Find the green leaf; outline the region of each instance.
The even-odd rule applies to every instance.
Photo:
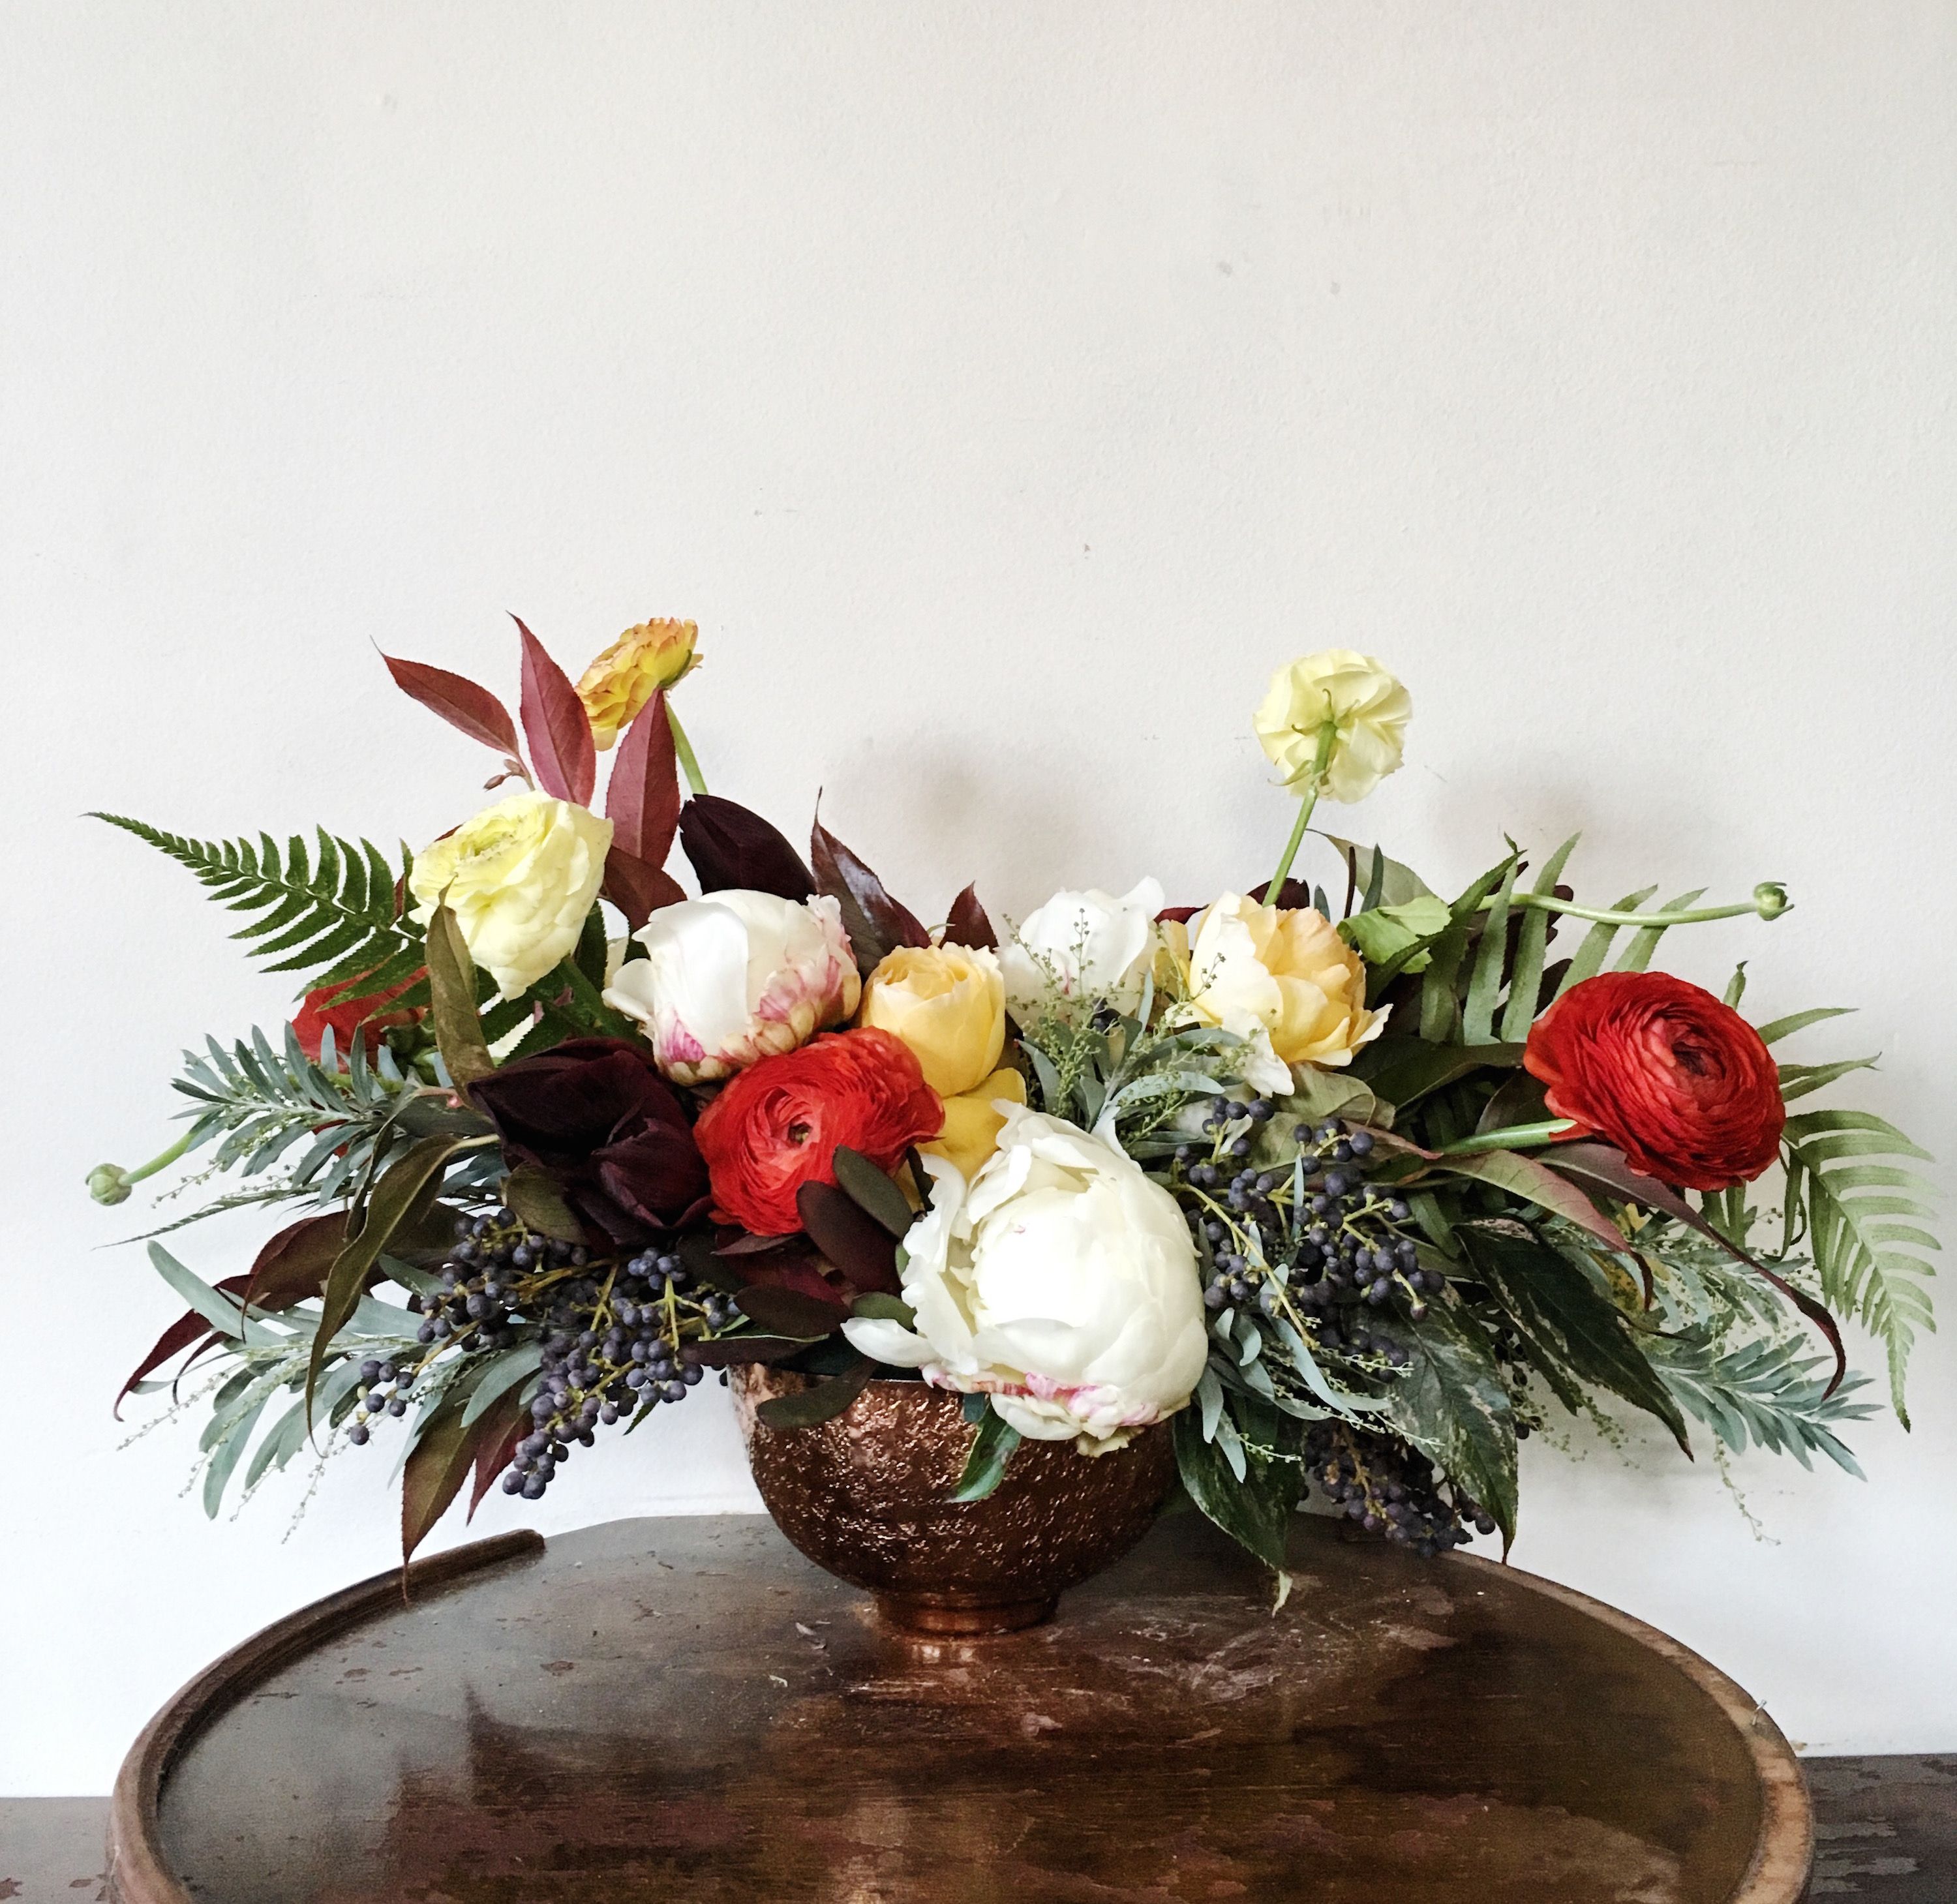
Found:
[[[1511,878],[1518,856],[1513,850],[1505,859],[1472,884],[1450,908],[1451,923],[1431,944],[1432,961],[1421,982],[1419,1036],[1430,1042],[1453,1042],[1459,1023],[1459,1007],[1455,988],[1459,968],[1465,952],[1469,932],[1483,901]],[[1396,969],[1390,962],[1374,974],[1375,979]]]
[[[978,1425],[959,1484],[949,1498],[956,1503],[981,1501],[995,1491],[1004,1477],[1009,1459],[1021,1443],[1021,1434],[989,1407]]]
[[[1598,922],[1592,925],[1571,960],[1555,995],[1559,998],[1600,972],[1620,928],[1612,924]],[[1656,886],[1649,886],[1620,899],[1611,911],[1632,912],[1649,900],[1657,890]]]
[[[336,1257],[326,1281],[307,1374],[306,1397],[310,1404],[329,1344],[356,1310],[368,1276],[396,1232],[412,1223],[439,1195],[443,1171],[462,1146],[454,1138],[437,1136],[419,1140],[384,1172],[368,1200],[361,1226]]]
[[[484,1360],[469,1396],[463,1415],[463,1425],[466,1428],[482,1418],[502,1396],[520,1387],[540,1366],[542,1351],[540,1343],[521,1343]]]
[[[1378,847],[1363,846],[1330,834],[1320,834],[1347,859],[1357,889],[1365,896],[1367,910],[1382,906],[1398,906],[1433,895],[1431,890],[1413,870],[1384,855]]]
[[[1664,924],[1643,927],[1635,934],[1615,968],[1620,972],[1642,972],[1646,970],[1661,938],[1670,928]],[[1706,889],[1700,888],[1682,893],[1667,903],[1660,910],[1668,912],[1687,909],[1701,897]]]
[[[1388,1420],[1491,1517],[1502,1531],[1505,1548],[1513,1541],[1517,1506],[1517,1457],[1515,1430],[1507,1388],[1480,1328],[1449,1303],[1437,1301],[1417,1329],[1382,1319],[1367,1322],[1374,1334],[1390,1336],[1409,1352],[1409,1365],[1386,1392]]]
[[[1429,1043],[1421,1039],[1389,1033],[1360,1049],[1348,1074],[1364,1081],[1380,1097],[1402,1111],[1418,1099],[1484,1067],[1512,1069],[1521,1064],[1525,1047],[1519,1044],[1489,1044],[1470,1047]]]
[[[484,1033],[478,1005],[478,984],[475,966],[454,914],[445,902],[438,904],[428,923],[427,945],[432,1014],[439,1051],[451,1082],[460,1088],[490,1075],[495,1068]]]
[[[150,1260],[160,1276],[204,1320],[222,1335],[237,1341],[244,1339],[250,1327],[239,1303],[207,1285],[156,1242],[150,1242],[148,1251]]]
[[[852,1316],[895,1320],[907,1328],[915,1328],[915,1313],[912,1305],[895,1295],[880,1292],[874,1292],[858,1295],[850,1306]]]
[[[860,1394],[873,1377],[875,1365],[865,1357],[858,1366],[832,1379],[820,1381],[799,1393],[774,1397],[760,1403],[756,1412],[758,1420],[772,1428],[787,1431],[815,1425],[843,1414]]]
[[[1851,1374],[1831,1391],[1816,1372],[1826,1365],[1819,1359],[1802,1356],[1797,1345],[1769,1339],[1754,1340],[1723,1352],[1706,1330],[1693,1328],[1675,1336],[1653,1337],[1648,1350],[1655,1367],[1677,1400],[1734,1453],[1744,1453],[1750,1440],[1766,1452],[1790,1453],[1806,1469],[1812,1453],[1821,1453],[1857,1479],[1865,1477],[1851,1453],[1832,1431],[1832,1423],[1866,1419],[1876,1411],[1852,1397],[1867,1384],[1864,1377]]]
[[[1266,1564],[1280,1570],[1285,1564],[1290,1520],[1297,1502],[1301,1475],[1295,1463],[1245,1455],[1241,1438],[1225,1415],[1219,1421],[1218,1440],[1206,1441],[1197,1412],[1185,1407],[1173,1418],[1174,1443],[1181,1481],[1193,1503],[1216,1526]],[[1233,1450],[1244,1467],[1241,1479],[1230,1456]],[[1230,1431],[1227,1444],[1222,1431]]]
[[[1825,1008],[1810,1009],[1786,1016],[1756,1028],[1763,1042],[1770,1045],[1809,1026],[1828,1020],[1852,1014],[1853,1007]]]
[[[245,1410],[212,1453],[206,1469],[202,1492],[203,1505],[207,1517],[214,1520],[219,1510],[224,1490],[251,1437],[251,1433],[272,1395],[270,1390],[262,1394]]]
[[[901,1240],[910,1229],[914,1217],[908,1202],[894,1181],[868,1158],[846,1146],[837,1146],[832,1161],[837,1184],[855,1203],[893,1237]]]
[[[1537,1014],[1551,915],[1541,907],[1528,909],[1519,936],[1515,964],[1500,1033],[1503,1040],[1513,1042],[1525,1041]],[[1535,897],[1552,898],[1566,862],[1581,837],[1573,833],[1548,859],[1533,888]]]
[[[1470,1045],[1493,1042],[1493,1020],[1507,951],[1507,928],[1515,880],[1520,862],[1511,861],[1483,921],[1462,1014],[1462,1042]]]
[[[577,1244],[585,1241],[584,1227],[568,1205],[555,1181],[543,1169],[534,1165],[523,1164],[511,1171],[501,1187],[504,1202],[530,1229],[554,1240]]]
[[[1576,1264],[1534,1236],[1518,1236],[1489,1226],[1465,1225],[1459,1232],[1471,1266],[1529,1346],[1532,1361],[1545,1369],[1557,1368],[1577,1384],[1601,1387],[1663,1422],[1690,1456],[1689,1438],[1677,1405],[1644,1354],[1623,1316]]]
[[[1444,930],[1452,917],[1446,902],[1429,893],[1398,905],[1379,906],[1349,916],[1338,928],[1341,935],[1369,965],[1382,964],[1405,952],[1412,954],[1399,969],[1414,974],[1425,970],[1431,956],[1417,949]]]
[[[1905,1396],[1907,1365],[1916,1330],[1935,1328],[1930,1301],[1922,1283],[1934,1273],[1923,1251],[1934,1216],[1922,1178],[1894,1165],[1857,1161],[1876,1156],[1928,1160],[1928,1154],[1885,1120],[1866,1112],[1832,1109],[1790,1116],[1786,1126],[1789,1203],[1804,1203],[1809,1222],[1809,1247],[1826,1301],[1857,1320],[1883,1343],[1886,1353],[1892,1403],[1899,1419],[1909,1425]]]
[[[1623,1233],[1598,1208],[1578,1186],[1535,1159],[1516,1153],[1500,1150],[1444,1159],[1443,1167],[1451,1173],[1487,1183],[1560,1216],[1592,1234],[1612,1251],[1620,1251],[1627,1247]]]
[[[422,935],[410,921],[395,913],[395,878],[375,847],[319,833],[317,864],[310,864],[305,842],[296,836],[283,851],[268,837],[216,843],[201,842],[168,833],[125,816],[100,812],[91,815],[143,840],[188,869],[221,904],[253,916],[233,937],[258,942],[252,950],[268,970],[311,973],[300,991],[361,978],[375,992],[409,976],[423,962]]]

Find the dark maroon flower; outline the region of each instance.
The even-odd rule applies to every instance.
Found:
[[[579,1216],[618,1244],[631,1244],[688,1222],[704,1211],[708,1188],[707,1172],[681,1100],[654,1068],[650,1053],[621,1039],[573,1039],[534,1056],[512,1061],[469,1087],[469,1096],[492,1124],[509,1162],[533,1164],[550,1175]]]

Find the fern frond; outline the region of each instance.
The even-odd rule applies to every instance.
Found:
[[[1743,1453],[1750,1442],[1768,1452],[1790,1453],[1806,1468],[1813,1453],[1824,1454],[1849,1474],[1864,1478],[1853,1455],[1832,1431],[1833,1424],[1865,1419],[1876,1412],[1870,1404],[1853,1399],[1867,1377],[1851,1374],[1829,1394],[1826,1385],[1827,1358],[1807,1355],[1798,1343],[1759,1339],[1722,1352],[1710,1331],[1695,1329],[1648,1339],[1646,1351],[1674,1397],[1734,1453]]]
[[[268,834],[216,843],[192,840],[122,815],[98,812],[92,815],[141,839],[189,870],[220,903],[250,918],[232,937],[245,941],[267,971],[305,973],[300,992],[360,979],[364,991],[382,991],[413,978],[425,960],[425,936],[395,907],[396,875],[378,849],[368,842],[352,843],[318,830],[314,846],[296,834],[283,849]]]
[[[1825,1301],[1840,1314],[1853,1316],[1883,1343],[1887,1355],[1892,1396],[1899,1418],[1908,1425],[1903,1394],[1907,1362],[1916,1330],[1934,1330],[1930,1300],[1921,1283],[1934,1272],[1926,1255],[1941,1248],[1929,1226],[1934,1219],[1928,1181],[1892,1160],[1929,1160],[1929,1156],[1886,1121],[1867,1112],[1834,1109],[1789,1117],[1785,1132],[1788,1207],[1806,1213],[1810,1249]]]

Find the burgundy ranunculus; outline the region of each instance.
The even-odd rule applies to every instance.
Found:
[[[1775,1064],[1757,1032],[1736,1011],[1701,988],[1665,973],[1625,972],[1604,974],[1576,985],[1536,1022],[1528,1036],[1524,1064],[1547,1087],[1546,1105],[1554,1115],[1576,1121],[1566,1140],[1600,1135],[1620,1149],[1635,1169],[1669,1184],[1702,1191],[1721,1190],[1760,1175],[1775,1160],[1786,1115]]]
[[[633,1244],[688,1221],[703,1212],[708,1190],[707,1170],[679,1099],[654,1068],[650,1052],[621,1040],[595,1038],[571,1040],[533,1057],[516,1060],[469,1086],[469,1096],[494,1126],[509,1162],[534,1164],[550,1175],[580,1216],[618,1244]]]

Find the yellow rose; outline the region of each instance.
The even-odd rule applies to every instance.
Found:
[[[697,622],[664,619],[651,621],[629,628],[592,662],[578,682],[577,690],[590,717],[596,744],[601,751],[609,748],[657,690],[672,685],[697,663],[694,648],[698,631]]]
[[[1276,670],[1254,719],[1254,730],[1266,754],[1292,786],[1307,795],[1315,791],[1340,804],[1355,804],[1402,764],[1405,729],[1412,712],[1408,691],[1375,659],[1350,650],[1337,649],[1301,658]],[[1333,730],[1320,780],[1311,786],[1326,726]]]
[[[1342,1067],[1383,1029],[1386,1014],[1365,1007],[1366,976],[1363,962],[1315,909],[1273,909],[1241,895],[1225,894],[1192,921],[1175,941],[1176,957],[1186,974],[1189,1002],[1199,1020],[1263,1044],[1282,1064]]]
[[[919,1147],[952,1163],[969,1183],[993,1155],[1007,1116],[994,1107],[1001,1099],[1022,1107],[1026,1103],[1026,1083],[1018,1071],[1007,1066],[995,1071],[972,1091],[944,1099],[944,1123],[939,1137]]]
[[[974,1090],[998,1067],[1005,1036],[1005,989],[998,957],[989,950],[944,945],[894,949],[877,965],[865,982],[858,1022],[896,1035],[918,1057],[927,1083],[942,1098],[950,1099]]]
[[[484,808],[451,834],[425,848],[414,863],[409,884],[418,905],[412,917],[425,925],[444,899],[454,912],[474,962],[492,974],[504,998],[514,998],[545,975],[574,949],[602,884],[613,825],[580,806],[533,792],[517,794]]]

